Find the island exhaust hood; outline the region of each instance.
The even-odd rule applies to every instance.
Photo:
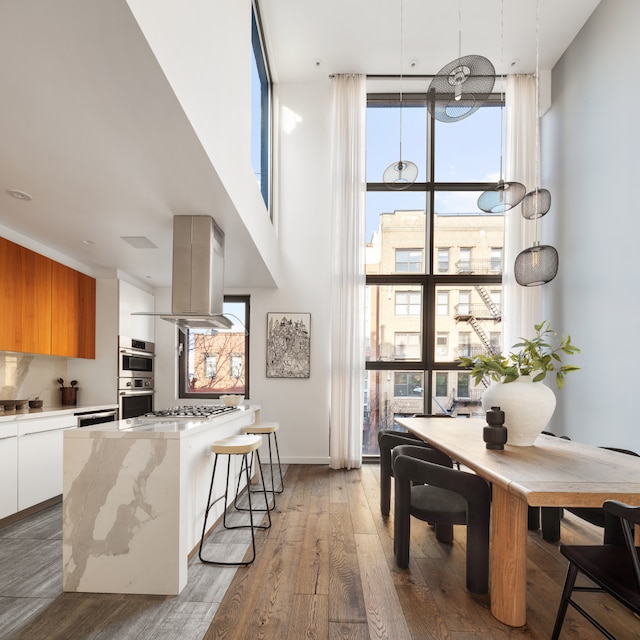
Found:
[[[189,328],[231,329],[234,323],[223,315],[224,281],[224,232],[220,229],[211,216],[201,215],[175,215],[173,224],[172,313],[156,313],[151,314],[139,312],[133,315],[153,315],[175,324],[183,331]]]

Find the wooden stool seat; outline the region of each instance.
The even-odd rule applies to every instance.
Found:
[[[267,434],[274,433],[279,430],[279,423],[275,422],[267,422],[263,423],[260,423],[243,428],[244,433],[249,434]]]
[[[211,452],[218,454],[247,454],[258,449],[262,443],[262,437],[259,435],[240,434],[227,437],[217,441],[211,445]]]

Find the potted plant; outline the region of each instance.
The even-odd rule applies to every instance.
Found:
[[[70,386],[65,386],[64,379],[62,378],[58,378],[57,381],[60,386],[61,390],[61,406],[75,406],[77,403],[77,399],[78,383],[75,379],[70,382]]]
[[[519,446],[529,446],[548,423],[555,409],[556,397],[552,390],[541,382],[551,373],[555,373],[556,386],[560,389],[564,386],[566,373],[580,369],[576,365],[563,364],[563,357],[579,353],[580,349],[572,344],[570,335],[558,337],[557,332],[550,328],[548,321],[534,325],[535,337],[531,339],[524,339],[513,345],[512,350],[508,355],[498,354],[481,355],[471,358],[464,357],[460,359],[460,366],[470,369],[471,375],[477,386],[488,378],[493,382],[482,395],[482,404],[484,411],[498,405],[505,413],[505,425],[508,430],[508,444]]]

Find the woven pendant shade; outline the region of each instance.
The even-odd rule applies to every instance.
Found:
[[[546,189],[535,188],[535,189],[526,194],[522,202],[521,213],[524,218],[530,220],[543,216],[550,210],[551,202],[551,193]]]
[[[505,182],[501,179],[496,187],[487,190],[480,195],[477,202],[478,207],[483,211],[490,213],[502,213],[509,210],[519,204],[525,195],[526,189],[524,185],[518,182]]]
[[[467,55],[459,58],[444,66],[432,80],[429,86],[429,94],[428,107],[430,113],[437,120],[443,122],[456,122],[469,116],[480,108],[490,96],[495,83],[495,69],[492,63],[485,57],[478,55]]]
[[[536,242],[533,246],[521,252],[517,257],[515,263],[514,270],[516,282],[520,285],[529,287],[542,285],[547,283],[554,279],[557,274],[559,262],[558,253],[554,247],[547,245],[541,245]]]

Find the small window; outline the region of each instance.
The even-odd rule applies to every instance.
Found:
[[[448,291],[437,291],[437,315],[442,316],[447,316],[449,313],[449,295]]]
[[[458,314],[463,315],[470,315],[471,311],[471,291],[467,290],[460,290],[459,295]]]
[[[404,372],[394,373],[394,397],[421,397],[423,392],[422,373]]]
[[[447,273],[449,270],[449,248],[438,248],[438,273]]]
[[[422,257],[423,253],[421,249],[396,249],[395,254],[395,271],[399,273],[420,273],[422,270]]]
[[[436,341],[437,355],[442,356],[446,356],[448,353],[448,346],[449,336],[448,332],[438,332],[437,334]]]
[[[490,268],[491,271],[501,273],[502,271],[502,256],[503,252],[502,247],[491,247]]]
[[[204,360],[204,375],[206,378],[215,379],[217,372],[217,355],[205,355]]]
[[[235,323],[230,330],[218,331],[211,329],[189,329],[185,332],[179,331],[180,354],[178,358],[179,376],[179,398],[216,399],[227,393],[241,394],[249,398],[249,380],[247,367],[249,348],[249,296],[224,296],[223,312]]]
[[[472,272],[472,268],[471,259],[472,249],[467,247],[461,247],[459,251],[458,272],[463,273],[468,273]]]
[[[419,316],[421,312],[421,291],[396,291],[395,298],[395,315],[400,316]]]
[[[396,333],[394,337],[394,342],[395,346],[394,357],[397,360],[418,360],[421,356],[421,346],[420,333]]]
[[[458,373],[458,379],[457,398],[469,399],[469,386],[470,374],[466,373]]]
[[[436,379],[436,396],[441,397],[448,397],[449,394],[448,389],[448,373],[444,372],[437,372],[435,377]]]

